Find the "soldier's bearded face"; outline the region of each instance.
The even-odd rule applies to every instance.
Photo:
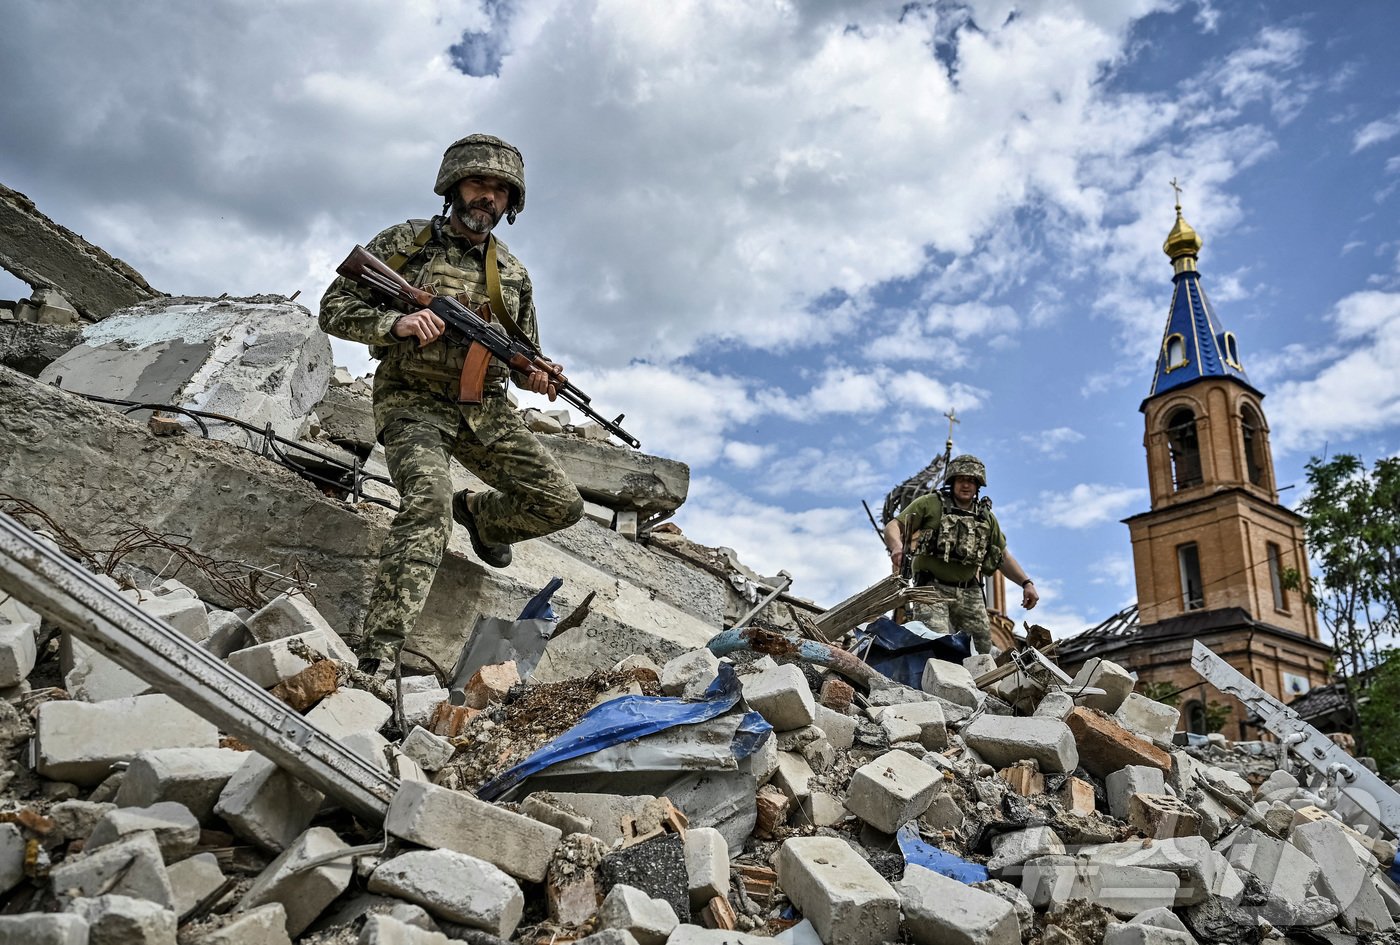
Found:
[[[492,178],[468,177],[459,182],[453,198],[454,213],[461,224],[474,233],[483,234],[490,232],[499,221],[510,203],[510,187],[505,182]]]
[[[953,478],[951,485],[954,497],[960,504],[965,505],[975,499],[978,489],[977,479],[967,476],[958,476]]]

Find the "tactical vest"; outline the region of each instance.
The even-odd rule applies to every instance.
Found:
[[[418,261],[417,251],[408,257],[405,276],[418,287],[437,294],[452,296],[474,310],[488,299],[484,264],[466,270],[449,263],[447,250],[435,239],[422,248],[423,258],[416,274],[412,271]],[[454,382],[460,377],[467,350],[462,345],[435,343],[421,348],[415,339],[406,339],[393,345],[372,346],[371,355],[417,375],[437,381]],[[485,391],[501,391],[510,372],[503,363],[493,357],[486,372]],[[518,282],[503,272],[501,288],[504,304],[515,314],[519,311],[520,295]],[[497,253],[505,253],[505,245],[497,241]]]
[[[915,555],[934,557],[946,562],[968,565],[976,565],[981,572],[989,573],[999,567],[1002,556],[1000,548],[992,547],[991,499],[984,497],[977,502],[973,509],[965,510],[948,501],[940,493],[939,497],[940,513],[937,527],[921,529],[914,534],[911,547]]]

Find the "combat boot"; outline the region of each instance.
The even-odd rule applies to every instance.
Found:
[[[495,568],[504,568],[510,566],[512,559],[512,553],[510,544],[486,544],[479,535],[474,518],[468,506],[467,500],[471,492],[464,489],[454,494],[452,503],[453,519],[467,530],[475,554],[485,563]]]

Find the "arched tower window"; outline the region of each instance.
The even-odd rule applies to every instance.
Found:
[[[1164,341],[1164,356],[1165,368],[1168,372],[1186,365],[1186,348],[1183,336],[1178,333],[1171,333]]]
[[[1239,370],[1243,370],[1239,357],[1236,337],[1233,332],[1227,331],[1223,333],[1223,340],[1224,356],[1227,363],[1231,366]]]
[[[1262,430],[1262,421],[1259,414],[1249,405],[1244,405],[1241,412],[1245,467],[1249,482],[1258,486],[1266,486],[1265,479],[1266,463]]]
[[[1174,489],[1179,490],[1202,483],[1202,470],[1195,414],[1190,408],[1182,407],[1171,413],[1167,425],[1167,441],[1171,459]]]

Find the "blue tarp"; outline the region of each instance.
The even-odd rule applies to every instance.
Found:
[[[896,837],[906,864],[920,866],[947,877],[967,884],[971,884],[989,879],[989,874],[985,866],[970,862],[928,843],[920,838],[913,822],[904,825],[897,833]]]
[[[924,666],[928,659],[934,658],[959,664],[971,654],[970,637],[965,633],[946,635],[923,636],[885,616],[872,621],[857,637],[859,652],[863,646],[862,659],[874,669],[897,682],[916,689],[920,688]]]
[[[682,725],[696,724],[720,716],[738,704],[741,693],[739,678],[730,664],[721,664],[718,675],[699,700],[642,696],[624,696],[596,706],[583,716],[578,723],[515,766],[485,783],[476,793],[481,799],[495,801],[529,777],[555,764]],[[741,722],[733,742],[736,757],[742,758],[753,752],[771,732],[771,727],[757,713],[749,712]]]

